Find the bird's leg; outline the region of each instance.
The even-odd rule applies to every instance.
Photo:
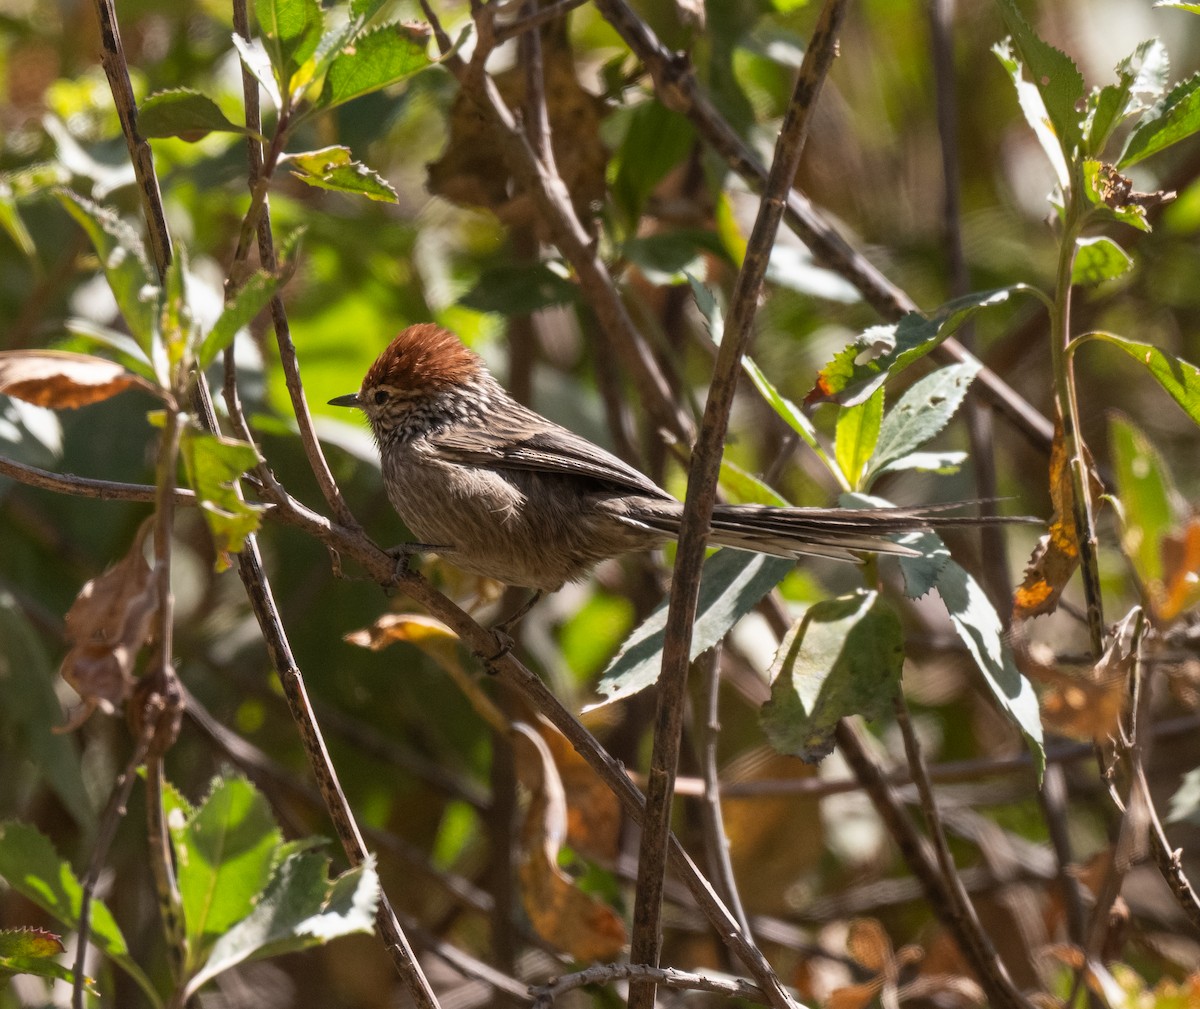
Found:
[[[401,575],[410,572],[410,565],[413,557],[422,554],[444,552],[452,549],[450,546],[418,543],[402,543],[384,551],[396,561],[395,576],[398,580]]]
[[[485,664],[493,662],[504,656],[512,649],[514,642],[510,632],[541,598],[544,593],[540,590],[535,590],[527,600],[505,619],[492,626],[491,630],[499,650],[493,655],[485,659]]]

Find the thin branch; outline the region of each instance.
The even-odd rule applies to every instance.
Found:
[[[827,0],[815,25],[777,141],[771,171],[733,292],[696,447],[693,451],[674,570],[657,695],[653,749],[647,787],[647,813],[641,841],[630,960],[657,967],[661,937],[661,910],[670,811],[679,754],[689,655],[708,529],[713,508],[729,417],[744,354],[747,349],[770,254],[808,133],[809,115],[835,54],[837,32],[845,11],[846,0]],[[654,1002],[654,984],[636,982],[630,990],[629,1009],[651,1009]]]
[[[753,941],[749,920],[741,900],[730,858],[730,847],[724,824],[717,755],[721,729],[719,717],[720,676],[722,648],[719,642],[701,658],[700,663],[704,675],[705,721],[701,735],[701,766],[703,775],[702,818],[710,874],[722,898],[730,908],[747,939]]]
[[[598,964],[579,972],[556,978],[542,985],[529,988],[534,997],[533,1009],[551,1009],[559,996],[589,985],[611,984],[616,981],[644,981],[672,989],[703,991],[762,1004],[768,1004],[762,990],[747,980],[740,979],[724,980],[667,968],[661,968],[635,963]]]
[[[595,0],[596,9],[614,28],[652,76],[658,99],[668,108],[690,119],[700,135],[754,191],[763,192],[769,173],[698,86],[686,54],[670,52],[624,0]],[[845,277],[882,316],[893,321],[917,308],[916,303],[853,248],[801,192],[792,189],[786,196],[784,220],[826,266]],[[1045,417],[990,369],[983,367],[974,382],[978,388],[1036,447],[1047,450],[1053,438],[1053,426]],[[932,353],[936,360],[955,363],[977,360],[953,337]]]
[[[904,743],[909,768],[912,772],[938,865],[956,921],[955,935],[961,946],[965,941],[977,952],[971,963],[977,970],[984,989],[995,1003],[1013,1006],[1025,1005],[1025,1000],[1014,984],[983,927],[967,894],[952,857],[918,740],[913,728],[903,693],[899,692],[896,696],[894,708]]]
[[[515,21],[496,27],[494,34],[495,44],[499,45],[516,37],[529,33],[543,25],[563,16],[572,10],[585,4],[589,0],[562,0],[542,6],[530,13],[524,0],[518,0],[518,6],[522,7],[521,15]],[[501,8],[496,11],[497,16],[502,16],[506,12]]]
[[[112,481],[57,473],[0,456],[0,474],[25,485],[58,493],[109,501],[130,501],[150,503],[156,501],[158,492],[155,486]],[[172,496],[176,504],[188,506],[197,504],[194,493],[186,489],[174,488]]]

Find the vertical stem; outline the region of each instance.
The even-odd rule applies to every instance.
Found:
[[[1099,658],[1103,651],[1104,623],[1097,557],[1097,541],[1084,446],[1080,436],[1080,424],[1072,355],[1069,351],[1072,275],[1076,245],[1084,220],[1080,191],[1081,179],[1071,185],[1066,209],[1058,261],[1054,309],[1051,316],[1051,347],[1056,400],[1061,421],[1065,450],[1070,465],[1074,521],[1084,586],[1090,642],[1094,657]]]

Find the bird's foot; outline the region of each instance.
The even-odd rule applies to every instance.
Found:
[[[402,543],[384,551],[396,562],[394,576],[397,580],[405,574],[410,573],[412,558],[427,553],[435,553],[449,551],[451,547],[444,545],[440,545],[417,543]]]
[[[514,640],[511,631],[539,600],[543,593],[539,590],[535,590],[527,600],[505,619],[492,626],[491,631],[497,646],[497,651],[489,657],[484,658],[485,667],[489,673],[496,671],[491,666],[510,652],[514,646]]]

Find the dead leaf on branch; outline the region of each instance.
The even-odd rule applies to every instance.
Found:
[[[84,585],[65,617],[65,637],[72,647],[64,659],[60,671],[63,679],[78,692],[84,703],[83,709],[62,731],[76,728],[98,707],[110,715],[127,700],[134,687],[133,666],[138,653],[151,636],[153,619],[161,604],[153,566],[145,558],[145,542],[155,523],[152,517],[144,522],[126,556],[118,563]]]
[[[560,18],[541,28],[545,100],[555,164],[582,222],[594,217],[594,207],[602,205],[605,196],[608,153],[600,138],[599,125],[606,111],[603,100],[587,91],[579,82],[564,20]],[[449,114],[449,140],[441,157],[427,166],[429,191],[460,205],[490,209],[505,223],[514,227],[533,225],[538,220],[530,195],[515,190],[514,182],[499,152],[500,146],[495,131],[478,106],[475,95],[459,90]],[[521,64],[493,76],[501,96],[512,110],[522,110],[526,88],[526,68]]]
[[[618,853],[621,824],[621,813],[619,800],[596,772],[578,753],[563,734],[543,717],[538,715],[537,728],[549,750],[560,777],[566,800],[567,839],[572,848],[584,855],[599,859],[614,859]]]
[[[1074,514],[1074,498],[1071,467],[1060,418],[1056,422],[1050,458],[1050,488],[1053,510],[1049,533],[1041,538],[1031,557],[1023,582],[1014,595],[1014,619],[1019,620],[1053,612],[1066,585],[1079,563],[1079,543]],[[1085,447],[1084,452],[1092,498],[1097,501],[1103,489],[1095,475],[1093,462]]]
[[[71,409],[105,400],[131,388],[138,387],[157,394],[157,390],[149,383],[114,362],[99,357],[62,351],[43,350],[39,351],[0,351],[0,392],[39,406],[54,409]]]
[[[603,962],[617,959],[627,942],[623,920],[610,907],[584,891],[558,865],[558,855],[567,835],[567,805],[562,780],[549,747],[536,728],[520,722],[513,725],[512,735],[518,778],[532,793],[522,830],[519,873],[525,910],[539,935],[578,960]]]

